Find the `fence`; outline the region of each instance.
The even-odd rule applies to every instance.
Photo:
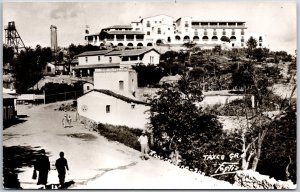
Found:
[[[51,94],[47,94],[47,91],[45,94],[45,103],[50,103],[60,101],[72,100],[71,99],[75,100],[81,96],[83,95],[83,90],[79,90],[77,91],[72,91],[56,93]]]

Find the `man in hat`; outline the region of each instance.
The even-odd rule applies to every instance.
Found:
[[[141,146],[141,159],[144,160],[144,159],[147,160],[148,158],[147,154],[148,148],[148,138],[146,134],[146,133],[145,129],[142,133],[142,134],[138,139],[139,142]]]
[[[36,170],[39,172],[38,176],[38,180],[37,185],[45,185],[47,184],[48,174],[49,170],[50,172],[50,162],[48,156],[46,154],[44,149],[41,149],[40,153],[42,154],[37,158],[34,168]]]

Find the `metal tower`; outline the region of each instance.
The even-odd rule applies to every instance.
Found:
[[[13,48],[16,54],[20,54],[18,53],[23,49],[24,51],[26,47],[25,46],[15,26],[15,22],[13,21],[9,22],[8,21],[8,26],[5,27],[5,44],[9,45],[8,46]]]

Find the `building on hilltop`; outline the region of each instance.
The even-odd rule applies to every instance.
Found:
[[[115,25],[102,29],[100,33],[93,34],[84,36],[87,43],[99,46],[106,45],[114,46],[141,47],[164,46],[181,46],[187,42],[193,42],[202,47],[213,47],[216,45],[221,45],[232,48],[241,48],[246,47],[247,40],[252,36],[258,41],[258,47],[267,47],[267,44],[265,35],[257,34],[253,34],[249,32],[245,21],[225,21],[195,20],[191,17],[182,17],[176,20],[172,17],[165,15],[158,15],[156,16],[148,17],[144,18],[137,22],[133,22],[129,25]],[[230,42],[224,41],[224,37],[228,38]]]

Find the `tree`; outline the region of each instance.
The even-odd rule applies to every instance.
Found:
[[[167,74],[165,72],[164,74],[163,68],[153,65],[147,65],[139,64],[132,67],[137,72],[138,76],[138,86],[140,87],[153,86],[157,85],[162,77]]]
[[[255,49],[257,46],[257,40],[251,36],[246,43],[247,47],[251,50]]]
[[[9,63],[13,60],[14,56],[14,50],[13,48],[6,45],[3,45],[3,64],[8,63]]]
[[[257,40],[251,36],[246,43],[247,47],[247,49],[248,57],[249,57],[251,58],[253,54],[253,50],[257,47]]]
[[[190,161],[200,158],[195,154],[200,153],[205,153],[201,150],[202,144],[207,143],[217,135],[222,133],[222,126],[217,120],[215,116],[203,113],[200,107],[195,104],[203,100],[201,89],[198,81],[192,81],[187,75],[183,75],[182,79],[176,84],[164,84],[162,87],[153,98],[149,98],[150,108],[150,121],[157,151],[165,156],[169,155],[173,145],[175,145],[182,157],[185,161]]]

